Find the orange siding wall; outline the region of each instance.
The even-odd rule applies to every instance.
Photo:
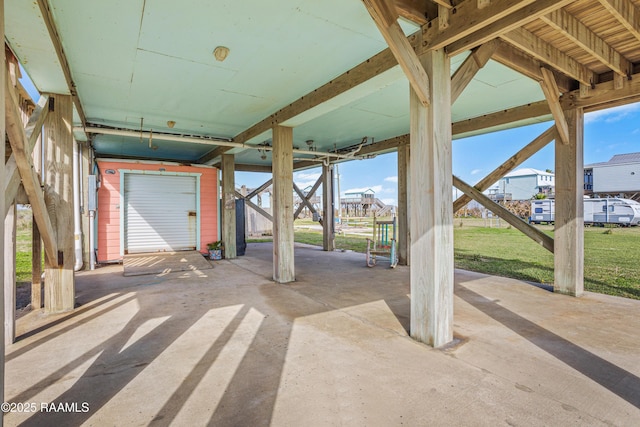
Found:
[[[98,192],[98,247],[97,258],[98,262],[116,261],[122,258],[120,251],[120,182],[121,178],[120,169],[129,170],[142,170],[157,171],[162,167],[167,172],[196,173],[200,174],[200,252],[207,253],[206,243],[219,240],[218,233],[218,169],[209,167],[196,167],[180,165],[169,163],[159,163],[104,161],[98,160],[101,176],[101,186]],[[114,169],[116,174],[104,174],[107,169]],[[169,199],[166,203],[172,203]]]

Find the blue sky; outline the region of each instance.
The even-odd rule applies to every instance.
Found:
[[[453,173],[465,181],[474,184],[530,142],[549,127],[553,122],[547,122],[453,141]],[[585,114],[584,155],[584,163],[589,164],[609,160],[613,155],[640,151],[640,103],[636,103],[591,113]],[[397,204],[397,153],[389,153],[372,159],[352,161],[338,164],[341,178],[341,193],[370,188],[376,192],[376,196],[387,204]],[[520,166],[544,170],[548,169],[555,170],[554,157],[554,143],[550,143]],[[270,174],[239,172],[236,175],[236,184],[255,188],[270,178]],[[294,180],[301,189],[314,183],[320,175],[320,167],[294,173]]]

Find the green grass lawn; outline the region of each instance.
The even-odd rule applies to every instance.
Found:
[[[454,250],[455,264],[457,268],[540,283],[553,283],[554,260],[553,255],[515,229],[505,227],[506,223],[502,222],[500,228],[485,227],[484,221],[475,219],[456,219],[454,231]],[[585,290],[631,298],[640,299],[640,251],[640,227],[608,229],[588,226],[585,230]],[[336,235],[336,247],[365,253],[366,249],[366,236]],[[294,233],[297,242],[322,246],[322,232],[311,230],[299,230]],[[553,235],[553,226],[540,226],[548,234]]]

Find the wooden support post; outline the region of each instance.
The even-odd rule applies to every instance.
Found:
[[[223,206],[222,213],[222,239],[224,243],[225,258],[230,259],[236,258],[236,228],[235,187],[235,159],[233,154],[223,154],[221,162],[222,170],[222,202]]]
[[[407,143],[398,147],[397,155],[398,165],[398,210],[397,214],[398,222],[398,263],[401,265],[410,265],[410,245],[409,212],[408,208],[409,204],[408,196],[409,176],[409,165],[410,147]]]
[[[583,162],[583,143],[584,113],[582,107],[565,111],[569,132],[569,144],[556,143],[555,160],[556,164],[555,181],[555,225],[554,290],[560,293],[579,296],[584,292],[584,243]]]
[[[73,104],[71,96],[65,95],[56,95],[50,98],[50,110],[45,123],[46,132],[44,144],[45,148],[45,196],[48,212],[53,229],[57,246],[57,260],[52,260],[48,256],[45,261],[45,313],[57,313],[73,310],[75,302],[74,266],[75,262],[74,247],[72,164],[73,154],[72,114]]]
[[[14,202],[9,209],[4,220],[4,316],[4,339],[5,345],[12,344],[15,340],[15,316],[16,294],[16,226],[17,212],[16,205]]]
[[[6,77],[6,66],[5,49],[0,49],[0,129],[0,135],[5,135],[6,131],[5,122],[5,103],[1,101],[5,99]],[[5,400],[4,386],[5,378],[5,355],[4,336],[0,340],[2,344],[0,348],[0,396],[1,402]],[[5,145],[4,141],[0,146],[0,188],[5,188]],[[0,252],[5,253],[4,242],[4,227],[0,227]],[[5,19],[0,19],[0,41],[5,39],[4,23]],[[0,15],[4,18],[5,14],[4,5],[4,0],[0,0]],[[4,196],[0,200],[0,212],[5,213],[5,205]],[[4,319],[4,300],[0,304],[0,317]],[[5,285],[4,280],[4,274],[0,274],[0,286],[4,289]],[[4,257],[0,257],[0,271],[4,271]],[[0,427],[3,425],[2,417],[0,417]],[[4,334],[4,329],[0,333]]]
[[[272,156],[273,192],[272,198],[273,218],[273,279],[281,284],[295,281],[293,210],[293,129],[281,126],[273,126],[273,149]]]
[[[90,225],[88,207],[89,198],[88,187],[88,177],[91,171],[91,148],[86,142],[82,147],[82,154],[80,159],[81,165],[81,187],[82,191],[81,195],[83,208],[81,212],[82,231],[83,239],[83,264],[88,271],[90,264],[89,229]]]
[[[32,310],[39,310],[42,306],[42,245],[40,233],[35,219],[32,222],[32,281],[31,304]]]
[[[322,182],[323,190],[323,251],[331,251],[335,250],[335,242],[334,197],[334,183],[333,165],[323,163],[322,171],[323,184]]]
[[[443,48],[425,53],[420,59],[431,83],[429,93],[432,105],[425,107],[412,89],[410,97],[410,167],[411,173],[410,194],[411,248],[411,321],[410,334],[415,339],[435,347],[444,345],[453,340],[453,297],[454,277],[453,254],[452,171],[451,100],[450,61]]]

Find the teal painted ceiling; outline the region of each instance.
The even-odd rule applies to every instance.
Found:
[[[360,0],[272,0],[268,1],[186,0],[178,2],[169,0],[48,0],[88,122],[138,130],[143,117],[145,130],[231,138],[280,109],[383,50],[387,46]],[[294,145],[306,149],[305,140],[312,140],[319,151],[351,146],[366,136],[378,141],[409,132],[408,81],[397,67],[287,122],[294,129]],[[7,39],[40,92],[68,93],[63,74],[36,2],[5,1]],[[453,120],[457,121],[544,99],[538,84],[491,60],[478,74],[453,106]],[[136,138],[98,135],[93,142],[98,154],[195,161],[214,146],[153,140],[152,147]],[[267,163],[256,150],[235,149],[239,163]],[[225,62],[218,62],[213,55],[215,46],[226,46],[231,50]],[[249,140],[249,145],[271,140],[270,131]],[[452,58],[453,72],[467,54]],[[414,32],[418,27],[403,22],[406,35]],[[166,121],[176,121],[175,129],[168,129]]]

